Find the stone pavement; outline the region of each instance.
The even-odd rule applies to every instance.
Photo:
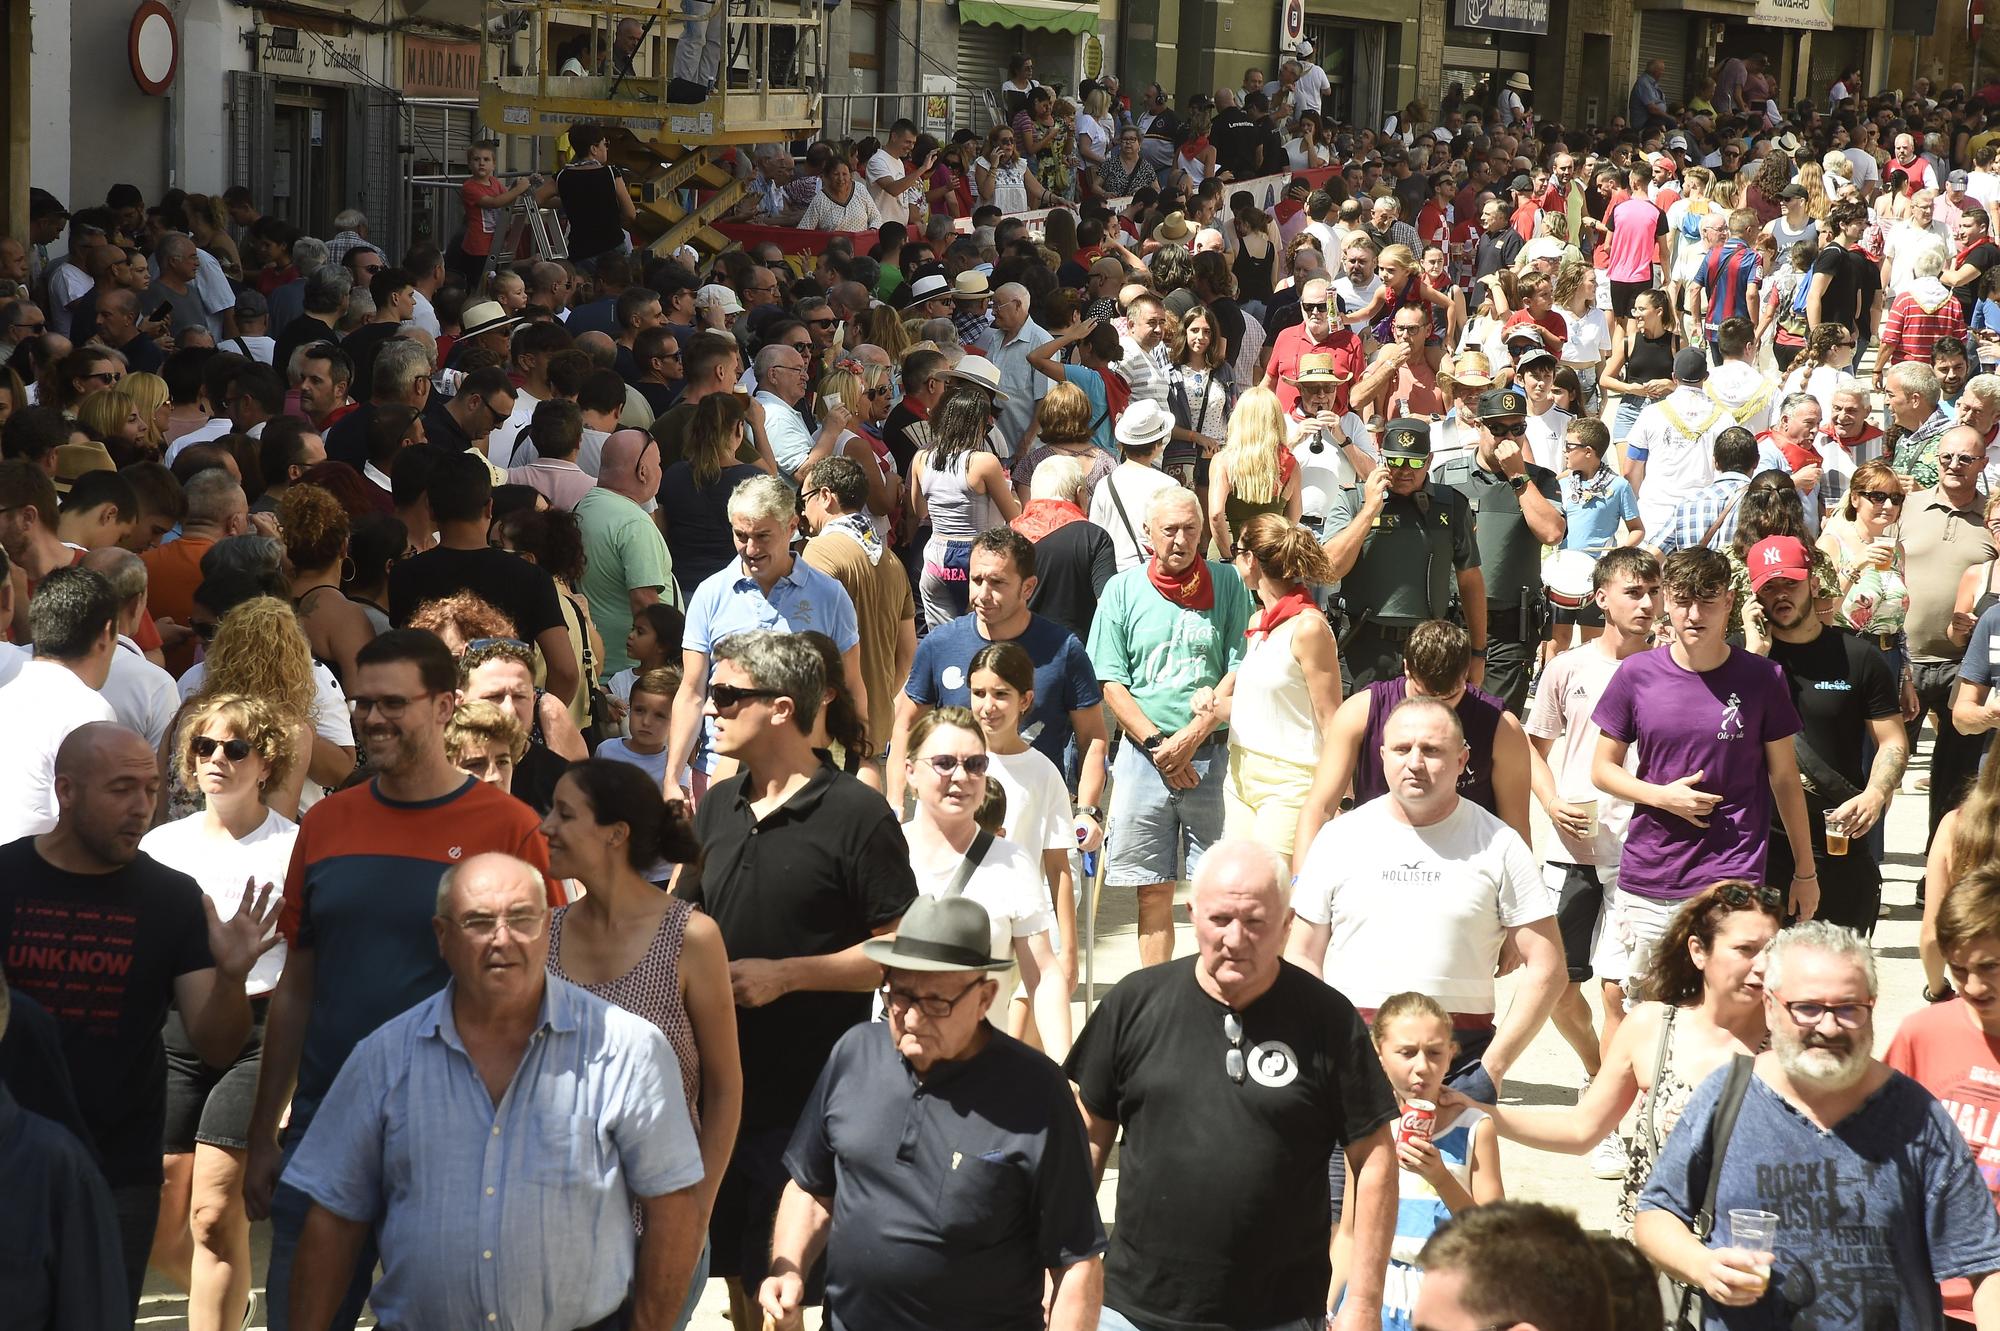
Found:
[[[1924,743],[1889,814],[1884,913],[1874,937],[1881,985],[1875,1028],[1879,1053],[1904,1017],[1921,1005],[1922,972],[1917,959],[1918,911],[1913,888],[1922,871],[1926,797],[1912,783],[1927,770],[1928,742]],[[1614,1229],[1619,1184],[1592,1176],[1585,1157],[1556,1156],[1503,1142],[1502,1175],[1510,1196],[1573,1208],[1590,1228]],[[1552,1024],[1544,1028],[1513,1070],[1505,1098],[1508,1103],[1560,1105],[1573,1103],[1583,1070]],[[1137,965],[1131,897],[1114,897],[1102,903],[1097,950],[1099,993]],[[149,1282],[138,1325],[151,1331],[181,1331],[185,1326],[185,1299],[155,1275]],[[717,1331],[730,1325],[721,1284],[713,1281],[692,1325],[700,1331]],[[261,1279],[268,1249],[268,1227],[259,1225],[253,1232],[253,1265],[260,1278],[249,1328],[265,1327]],[[1099,1196],[1107,1224],[1115,1223],[1115,1158]],[[1176,955],[1188,955],[1194,944],[1184,917],[1177,930]],[[1538,844],[1547,834],[1546,823],[1536,805]],[[1501,981],[1502,1002],[1506,1002],[1512,984]],[[1080,984],[1076,1002],[1080,1019],[1083,995]]]

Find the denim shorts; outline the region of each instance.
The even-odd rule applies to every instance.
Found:
[[[1107,835],[1107,863],[1102,883],[1107,888],[1133,887],[1191,878],[1208,846],[1222,838],[1225,819],[1223,791],[1227,775],[1227,739],[1216,735],[1196,750],[1190,762],[1200,778],[1198,786],[1171,791],[1142,746],[1127,735],[1121,743],[1113,767],[1113,784]]]

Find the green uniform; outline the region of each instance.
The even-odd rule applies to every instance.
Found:
[[[1542,638],[1542,544],[1529,528],[1521,510],[1520,497],[1506,476],[1479,466],[1476,454],[1463,454],[1438,466],[1432,474],[1433,483],[1454,489],[1465,497],[1473,513],[1476,540],[1486,584],[1487,626],[1486,690],[1506,701],[1518,716],[1525,702],[1537,646]],[[1529,462],[1526,467],[1528,482],[1560,512],[1562,502],[1559,478],[1550,470]]]
[[[1411,628],[1426,620],[1447,617],[1459,571],[1481,566],[1470,505],[1458,490],[1430,481],[1409,497],[1388,493],[1354,565],[1341,582],[1351,627],[1342,649],[1350,691],[1401,672],[1402,644]]]

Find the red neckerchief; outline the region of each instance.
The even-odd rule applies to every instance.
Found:
[[[1777,436],[1775,431],[1767,429],[1756,436],[1758,443],[1768,442],[1781,453],[1790,469],[1794,471],[1821,461],[1816,451],[1807,445],[1792,445]]]
[[[1982,246],[1991,243],[1991,236],[1981,236],[1978,240],[1963,248],[1957,256],[1955,267],[1961,267],[1967,264],[1973,252]]]
[[[1214,579],[1210,577],[1205,561],[1197,558],[1178,580],[1164,573],[1157,556],[1153,556],[1147,564],[1148,577],[1151,584],[1161,595],[1180,608],[1204,612],[1213,608],[1215,601]]]
[[[1008,525],[1031,542],[1038,541],[1062,527],[1076,522],[1089,520],[1079,507],[1064,500],[1046,498],[1031,500],[1019,516]]]
[[[1823,426],[1819,434],[1849,452],[1876,439],[1884,438],[1884,431],[1872,422],[1865,425],[1863,431],[1851,441],[1841,439],[1834,431],[1831,425]]]
[[[1303,586],[1297,586],[1268,608],[1258,621],[1249,628],[1246,636],[1253,640],[1267,638],[1286,622],[1314,605],[1312,598]]]

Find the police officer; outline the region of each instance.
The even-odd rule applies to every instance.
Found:
[[[1522,389],[1490,389],[1478,399],[1478,441],[1473,452],[1450,459],[1438,467],[1433,481],[1463,495],[1472,513],[1480,566],[1485,579],[1486,674],[1484,688],[1504,700],[1515,715],[1522,714],[1539,645],[1544,636],[1543,592],[1540,569],[1543,546],[1559,544],[1566,531],[1557,474],[1529,460],[1527,437],[1529,402]]]
[[[1402,416],[1390,422],[1383,435],[1383,464],[1365,480],[1359,510],[1337,528],[1324,544],[1336,577],[1341,579],[1349,623],[1340,643],[1349,692],[1402,672],[1402,651],[1412,629],[1425,620],[1448,617],[1455,584],[1475,653],[1469,682],[1482,682],[1486,639],[1486,595],[1469,503],[1458,490],[1429,483],[1430,425],[1422,419]]]

